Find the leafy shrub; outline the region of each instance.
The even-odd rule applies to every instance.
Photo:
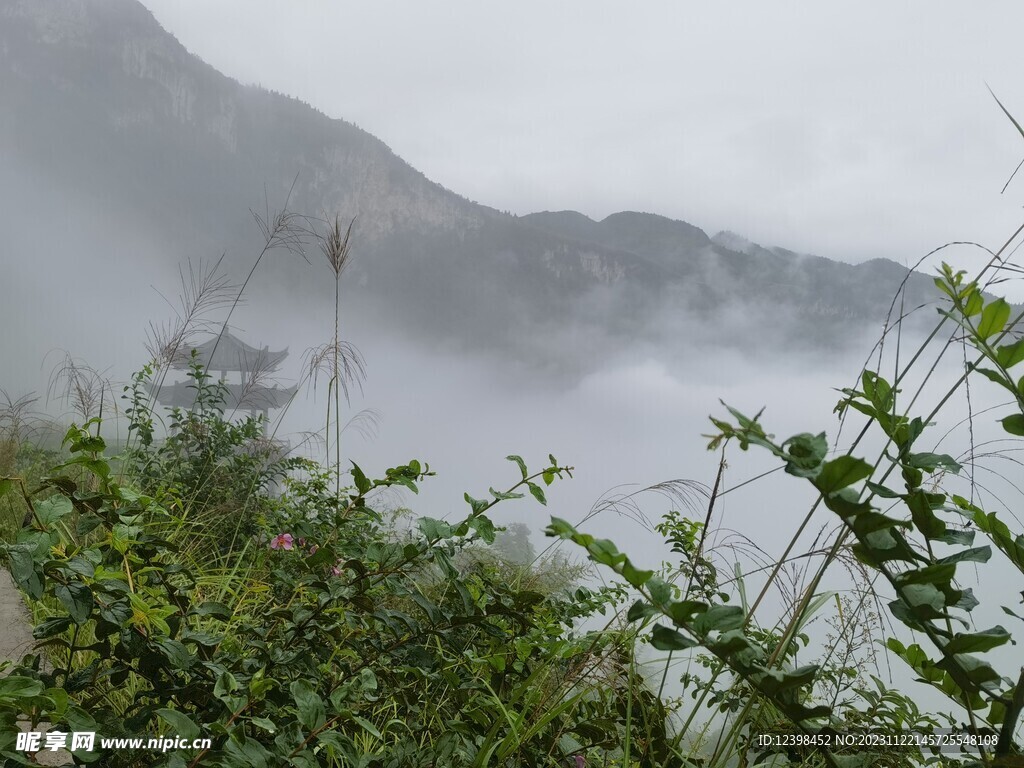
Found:
[[[487,513],[495,505],[529,493],[544,502],[543,485],[571,472],[554,461],[534,475],[514,456],[522,478],[487,502],[466,496],[471,512],[457,524],[422,517],[411,532],[398,533],[371,504],[376,491],[395,485],[414,491],[430,470],[414,460],[372,480],[353,464],[353,487],[333,496],[329,473],[307,463],[305,477],[291,479],[278,499],[263,499],[253,535],[235,550],[233,577],[211,574],[182,554],[190,532],[175,505],[200,499],[211,481],[201,462],[213,454],[226,459],[249,434],[220,423],[216,408],[193,421],[179,414],[180,436],[197,424],[212,432],[178,442],[132,457],[143,487],[117,478],[90,423],[70,430],[65,441],[72,457],[44,480],[31,504],[32,520],[4,550],[17,585],[48,612],[33,631],[47,657],[28,656],[0,688],[0,714],[9,726],[17,714],[68,731],[95,731],[105,736],[172,735],[213,738],[211,748],[152,755],[75,752],[75,760],[110,765],[298,766],[563,765],[571,757],[620,756],[624,743],[669,765],[664,750],[667,712],[633,671],[632,644],[618,631],[577,631],[578,622],[617,603],[621,589],[546,594],[507,583],[501,570],[476,558],[472,569],[459,568],[460,552],[493,543],[496,530]],[[7,729],[2,751],[9,761],[25,760],[13,748],[13,730]],[[156,466],[170,467],[165,486],[158,481]]]
[[[806,738],[834,735],[852,726],[877,725],[931,732],[941,721],[921,713],[906,694],[889,690],[875,677],[875,691],[863,685],[856,690],[867,707],[838,706],[820,696],[822,682],[835,685],[837,671],[814,663],[793,667],[804,623],[826,596],[815,593],[826,569],[846,549],[888,586],[894,597],[888,604],[890,615],[921,637],[921,644],[890,637],[886,647],[967,717],[964,729],[978,759],[965,758],[972,765],[1020,765],[1016,733],[1024,707],[1024,669],[1000,674],[989,652],[1014,641],[1002,624],[977,630],[970,618],[980,599],[957,579],[960,565],[988,563],[995,547],[1016,569],[1024,573],[1024,535],[1013,532],[1002,517],[961,496],[942,490],[943,479],[962,470],[953,457],[917,447],[944,403],[970,375],[982,375],[1011,394],[1015,412],[999,421],[1005,433],[1024,437],[1024,381],[1010,371],[1024,362],[1024,338],[1011,334],[1018,321],[1005,299],[987,299],[978,283],[944,265],[935,283],[950,303],[940,324],[953,320],[978,355],[931,413],[917,417],[901,411],[900,382],[906,370],[892,384],[873,370],[863,370],[859,388],[845,388],[837,412],[859,411],[885,439],[885,447],[874,463],[848,453],[829,459],[826,435],[802,433],[778,442],[759,422],[729,407],[731,420],[711,418],[718,432],[711,436],[710,450],[734,440],[743,451],[756,445],[777,457],[788,474],[811,484],[819,496],[808,517],[821,504],[842,524],[813,578],[778,631],[765,632],[754,623],[752,607],[727,604],[728,595],[717,592],[715,568],[703,565],[694,526],[670,518],[660,529],[684,558],[680,571],[688,580],[684,590],[652,571],[641,568],[610,541],[598,539],[555,517],[547,532],[585,548],[592,560],[614,571],[641,594],[628,613],[630,621],[654,622],[650,643],[669,653],[701,649],[713,680],[700,684],[713,705],[737,714],[726,738],[746,753],[758,728],[777,720]],[[877,764],[881,757],[867,753],[852,757],[825,748],[814,759],[828,765]],[[713,681],[725,669],[740,682],[721,689]],[[903,760],[924,759],[923,751],[914,747]],[[801,762],[810,756],[776,749]],[[1011,606],[1000,606],[1004,614],[1021,619]],[[991,543],[974,546],[978,532]],[[780,560],[768,583],[779,573]]]
[[[224,413],[228,390],[223,383],[212,380],[197,359],[193,357],[188,372],[189,387],[197,394],[191,408],[171,408],[167,439],[158,444],[153,441],[154,427],[147,387],[153,386],[151,368],[137,374],[131,387],[126,387],[126,397],[130,402],[127,412],[131,419],[129,428],[139,439],[126,454],[127,471],[141,492],[152,495],[158,492],[175,499],[173,506],[187,521],[196,537],[204,541],[209,548],[223,551],[242,544],[256,532],[256,521],[268,503],[268,489],[298,462],[282,455],[278,444],[264,436],[262,419],[249,416],[234,420]]]

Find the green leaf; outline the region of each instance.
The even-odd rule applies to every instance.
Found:
[[[616,545],[610,539],[598,539],[591,542],[587,547],[589,553],[594,561],[601,565],[608,566],[612,568],[616,568],[626,560],[626,555],[618,551]]]
[[[546,528],[544,533],[548,536],[566,539],[572,538],[577,532],[574,526],[564,519],[552,516],[550,524]]]
[[[759,687],[770,694],[776,696],[782,692],[810,684],[814,679],[819,669],[818,665],[806,665],[793,670],[787,670],[767,668],[762,668],[758,677]]]
[[[814,435],[803,433],[790,438],[782,445],[786,452],[786,472],[799,477],[809,477],[814,475],[827,455],[828,446],[825,432]]]
[[[892,499],[899,498],[900,494],[882,485],[868,481],[866,484],[867,488],[873,493],[881,498]]]
[[[314,730],[321,727],[326,721],[325,708],[323,702],[310,683],[304,680],[296,680],[291,683],[290,690],[296,705],[299,722],[308,730]]]
[[[360,688],[364,693],[376,691],[379,686],[378,680],[372,669],[365,667],[358,673],[358,679]]]
[[[975,531],[971,529],[965,529],[959,530],[954,528],[950,528],[941,536],[937,540],[947,544],[969,546],[973,543],[975,536]]]
[[[269,751],[255,739],[235,740],[240,736],[245,739],[239,730],[232,733],[232,738],[228,739],[223,748],[224,752],[224,761],[222,765],[226,768],[266,768],[271,765],[278,766],[280,764]],[[292,759],[293,763],[300,764],[300,760],[296,760],[297,756]]]
[[[713,631],[724,632],[742,627],[746,617],[741,607],[730,605],[713,605],[704,612],[696,617],[692,623],[692,630],[701,636]]]
[[[306,559],[307,565],[311,568],[318,568],[325,565],[332,565],[338,561],[338,554],[334,547],[329,544],[325,545],[317,548],[316,552],[310,555]]]
[[[892,436],[900,451],[909,451],[910,448],[923,432],[926,426],[921,417],[916,417],[908,421],[903,417],[897,417],[892,432]]]
[[[946,671],[961,688],[967,691],[987,690],[993,693],[998,690],[999,674],[985,661],[975,656],[967,655],[958,655],[954,657],[946,656],[934,665],[938,668]]]
[[[367,732],[379,740],[383,740],[383,737],[379,730],[368,720],[360,716],[353,715],[353,720],[363,728]]]
[[[665,613],[679,626],[689,626],[695,616],[708,610],[708,604],[699,601],[685,600],[684,601],[672,602]]]
[[[954,591],[954,594],[959,591],[960,596],[952,606],[953,607],[968,612],[972,612],[980,603],[974,596],[972,588],[966,588],[962,590]]]
[[[653,647],[659,650],[668,651],[673,651],[684,650],[696,646],[696,642],[686,637],[677,631],[659,624],[657,624],[653,627],[651,642]]]
[[[1011,639],[1011,634],[1001,626],[996,626],[990,629],[975,633],[967,634],[957,633],[944,649],[947,654],[959,654],[984,652],[1004,644]]]
[[[439,623],[443,619],[443,615],[436,604],[420,593],[415,592],[410,596],[414,602],[423,609],[430,621],[435,624]]]
[[[213,648],[220,644],[224,638],[222,635],[215,635],[208,632],[198,631],[185,629],[181,633],[179,637],[182,643],[190,643],[209,648]]]
[[[35,566],[32,554],[32,547],[27,544],[19,544],[6,546],[6,551],[10,560],[10,568],[12,577],[20,584],[24,582],[34,574]]]
[[[93,595],[89,587],[81,582],[70,582],[72,583],[59,585],[54,589],[54,594],[68,612],[72,620],[79,625],[84,624],[89,618],[94,605]]]
[[[88,514],[86,515],[80,515],[76,524],[76,532],[78,536],[83,537],[101,524],[103,520],[95,515]]]
[[[102,459],[94,459],[89,456],[82,455],[73,458],[55,469],[62,469],[75,466],[80,466],[103,480],[108,480],[110,473],[110,467],[108,462]]]
[[[1008,303],[1002,298],[996,298],[983,309],[977,330],[978,335],[983,341],[1002,331],[1010,316],[1011,309]]]
[[[71,626],[72,622],[71,617],[54,617],[43,621],[34,628],[32,634],[35,639],[46,639],[61,634]]]
[[[496,491],[493,487],[488,490],[497,501],[510,500],[523,498],[523,494],[511,492],[502,492]]]
[[[61,717],[68,709],[70,702],[70,698],[66,690],[63,688],[47,688],[41,695],[52,702],[52,709],[49,713],[51,717],[55,719]]]
[[[195,658],[188,648],[179,641],[169,638],[160,638],[154,643],[160,651],[168,660],[173,668],[180,670],[186,670],[190,668],[195,660]]]
[[[947,585],[954,579],[956,570],[955,562],[936,562],[920,568],[907,570],[894,575],[894,582],[899,586],[910,584],[933,584],[938,586]]]
[[[73,511],[73,506],[71,500],[63,496],[53,496],[48,499],[41,501],[35,503],[36,518],[45,526],[49,527],[59,520]]]
[[[473,498],[468,493],[464,493],[464,500],[471,506],[472,514],[477,515],[481,513],[488,508],[489,504],[487,501]]]
[[[823,465],[819,474],[814,480],[814,484],[823,495],[827,496],[870,476],[873,468],[866,461],[846,455],[828,462]]]
[[[913,583],[903,586],[901,592],[907,603],[913,608],[924,606],[932,608],[939,613],[946,605],[945,596],[933,583]]]
[[[1024,622],[1024,616],[1019,615],[1009,608],[1005,606],[1000,606],[1003,612]]]
[[[423,517],[418,520],[418,527],[427,539],[431,541],[438,541],[450,537],[452,534],[451,526],[446,522],[427,517]]]
[[[1003,368],[1008,369],[1024,361],[1024,337],[1010,344],[1002,345],[996,349],[996,359]]]
[[[189,615],[196,616],[211,616],[225,621],[230,619],[232,615],[232,610],[222,603],[213,601],[206,601],[194,607],[189,610]]]
[[[640,570],[634,567],[630,561],[626,560],[623,565],[622,574],[623,576],[631,586],[638,588],[642,587],[653,575],[655,571],[649,570]]]
[[[1018,535],[1014,537],[1007,526],[993,513],[986,514],[981,510],[958,497],[954,497],[954,501],[963,508],[972,511],[971,518],[978,528],[987,534],[996,545],[1011,561],[1019,570],[1024,571],[1024,536]]]
[[[903,466],[901,469],[901,473],[907,488],[917,488],[921,486],[923,481],[923,472],[919,469],[908,466]]]
[[[240,687],[235,677],[229,671],[224,671],[218,677],[214,687],[214,696],[219,700],[225,703],[233,713],[246,704],[247,698],[234,694]]]
[[[372,484],[360,468],[360,467],[353,462],[352,462],[352,468],[351,473],[357,489],[360,495],[364,495],[371,489]]]
[[[516,463],[520,470],[523,481],[528,477],[528,471],[524,461],[520,456],[516,455],[510,455],[506,457],[506,459],[515,463]]]
[[[483,515],[477,515],[469,520],[468,524],[480,537],[486,544],[492,544],[496,537],[496,529],[491,519]]]
[[[951,299],[955,297],[955,293],[947,284],[946,280],[941,277],[937,277],[933,279],[933,281],[936,287]]]
[[[166,708],[156,709],[156,714],[170,726],[172,731],[178,736],[188,739],[194,739],[200,737],[200,728],[187,715],[179,711]]]
[[[35,697],[43,692],[43,684],[39,681],[28,677],[20,676],[11,675],[4,677],[0,677],[0,700],[7,699]]]
[[[671,601],[673,592],[671,585],[664,581],[661,577],[653,576],[648,581],[646,585],[649,594],[654,604],[662,608]]]
[[[938,467],[942,467],[946,470],[956,474],[962,469],[961,465],[950,456],[945,454],[938,454],[927,452],[907,454],[906,460],[909,466],[929,472],[934,472]]]
[[[1024,436],[1024,414],[1014,414],[1001,420],[1001,423],[1005,431],[1016,436]]]
[[[542,488],[533,482],[527,483],[530,492],[537,501],[546,506],[546,497]]]
[[[1003,387],[1016,395],[1016,392],[1013,386],[1012,381],[1008,381],[1001,373],[989,368],[976,367],[974,370],[987,378],[991,381]],[[1024,378],[1021,382],[1024,383]]]
[[[89,452],[101,452],[105,450],[106,444],[102,437],[82,432],[78,438],[74,440],[70,449],[71,453],[84,451]]]
[[[253,724],[270,734],[273,734],[277,732],[277,727],[275,723],[269,719],[264,717],[253,717],[249,719]]]
[[[658,613],[654,607],[645,601],[637,599],[629,609],[627,613],[627,622],[632,622],[647,618]]]
[[[969,295],[966,302],[964,304],[963,314],[967,317],[972,317],[980,313],[983,307],[983,299],[981,293],[974,289]]]
[[[94,577],[95,571],[95,566],[83,557],[76,556],[61,565],[67,571],[90,579]]]
[[[943,521],[936,517],[928,494],[921,490],[916,490],[905,497],[905,501],[911,512],[912,518],[916,527],[926,538],[934,540],[944,535],[947,527]]]
[[[942,558],[936,561],[937,564],[943,564],[965,562],[977,562],[981,563],[986,562],[990,559],[992,554],[991,547],[987,545],[962,550],[951,555]]]

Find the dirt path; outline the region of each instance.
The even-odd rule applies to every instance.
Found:
[[[30,651],[34,642],[32,635],[29,614],[21,595],[6,568],[0,567],[0,661],[5,660],[19,661],[24,654]]]
[[[31,630],[30,614],[8,570],[0,565],[0,661],[9,660],[17,662],[32,649],[34,641]],[[37,753],[36,760],[39,765],[59,766],[72,764],[71,755],[63,750],[56,752]],[[22,730],[28,730],[28,723],[21,723]],[[44,730],[49,726],[44,723],[38,727]]]

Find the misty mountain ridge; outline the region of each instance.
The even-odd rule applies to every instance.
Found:
[[[696,343],[765,349],[775,345],[813,349],[842,346],[855,338],[853,329],[879,328],[908,269],[880,260],[851,265],[754,244],[733,233],[708,234],[692,224],[648,213],[622,211],[597,222],[573,210],[513,216],[469,200],[426,178],[370,133],[290,97],[233,81],[189,52],[136,0],[0,0],[0,152],[11,161],[0,181],[0,193],[11,200],[5,261],[40,262],[48,249],[72,249],[104,270],[227,254],[233,273],[247,268],[260,240],[248,212],[288,203],[294,212],[355,217],[355,260],[345,279],[346,300],[379,321],[410,335],[510,355],[548,365],[587,368],[587,360],[630,345],[647,344],[681,353]],[[297,269],[278,259],[267,266],[279,291],[304,292],[320,285],[322,269]],[[936,299],[929,276],[911,274],[907,284],[907,307]],[[41,209],[64,223],[42,237],[32,220]],[[131,248],[124,244],[126,230],[134,233]]]

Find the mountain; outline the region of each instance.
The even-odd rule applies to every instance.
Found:
[[[620,212],[597,222],[571,210],[514,217],[469,200],[427,179],[371,134],[290,97],[232,81],[190,53],[136,0],[0,0],[0,152],[7,162],[0,183],[8,230],[0,255],[4,263],[36,264],[55,251],[72,253],[87,266],[124,271],[227,251],[230,268],[243,271],[260,245],[248,212],[287,203],[293,211],[355,217],[355,260],[345,279],[347,295],[361,310],[414,336],[529,358],[539,363],[580,365],[607,350],[638,343],[677,345],[697,339],[710,343],[762,347],[766,338],[780,344],[838,345],[862,322],[880,325],[907,270],[890,262],[872,261],[854,266],[752,244],[728,232],[711,237],[694,225],[647,213]],[[323,269],[296,269],[294,263],[276,259],[267,266],[281,292],[322,294]],[[927,301],[934,293],[928,277],[910,275],[908,305]]]

